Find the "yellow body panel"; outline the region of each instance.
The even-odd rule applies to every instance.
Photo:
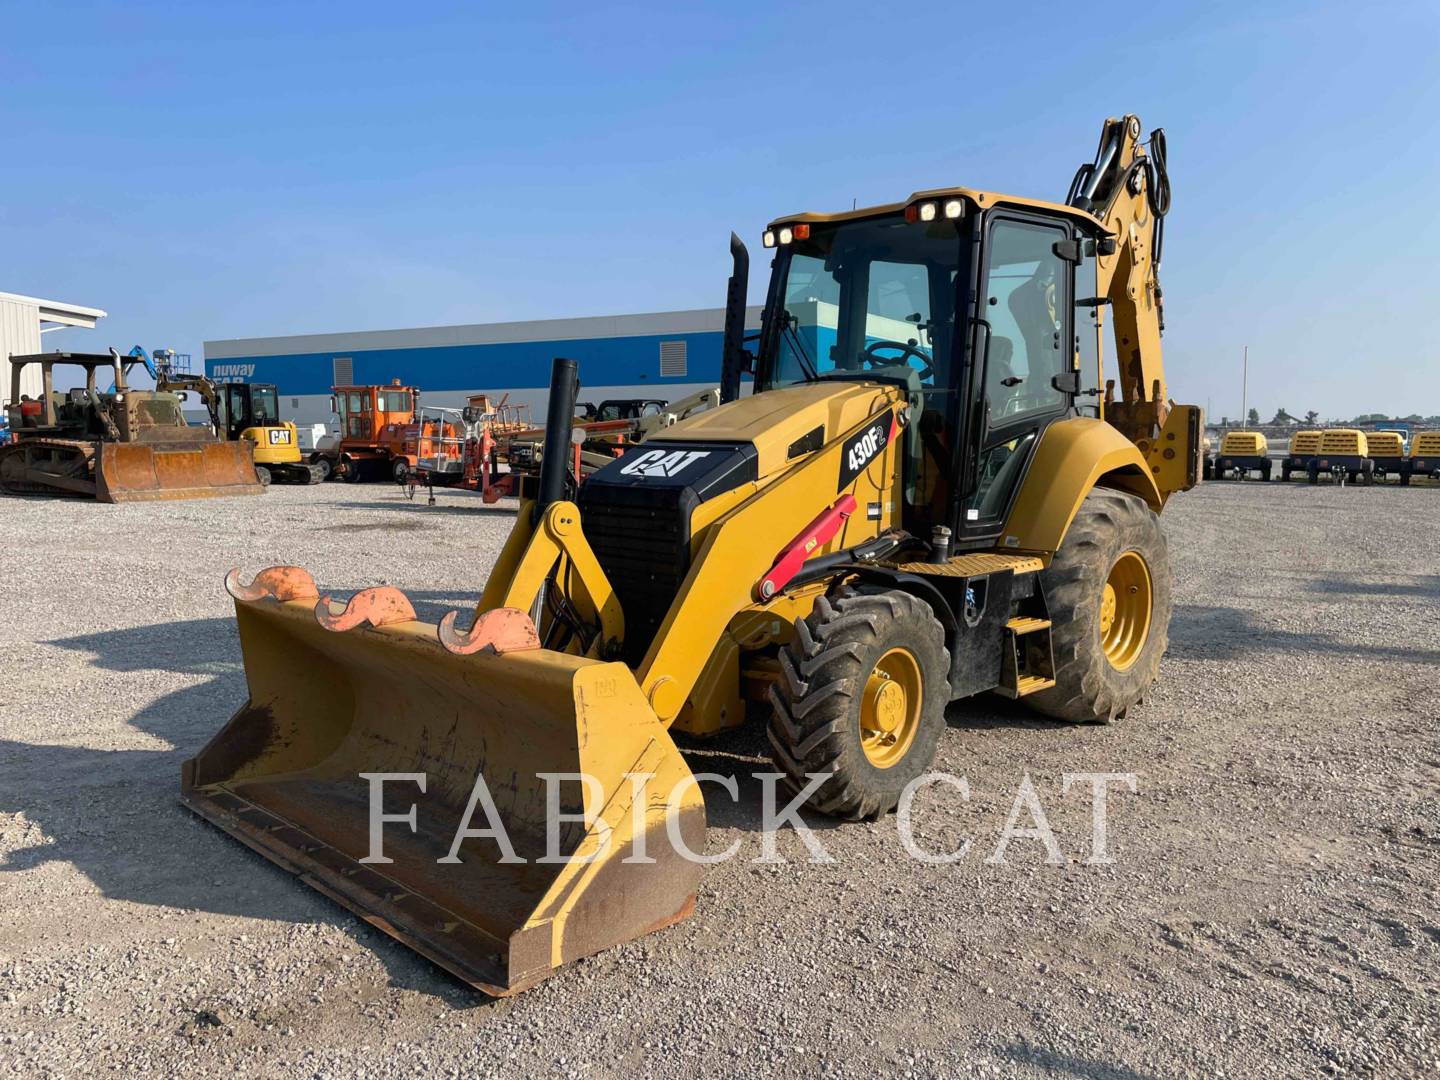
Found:
[[[1322,432],[1321,443],[1318,453],[1323,454],[1364,457],[1368,455],[1368,445],[1366,433],[1357,429],[1327,429]]]
[[[1413,458],[1420,457],[1440,457],[1440,431],[1427,431],[1415,434],[1412,439],[1409,456]]]
[[[1093,418],[1075,417],[1052,423],[1042,436],[1002,534],[1001,547],[1034,553],[1049,558],[1059,547],[1084,498],[1097,485],[1116,488],[1140,496],[1157,512],[1163,507],[1163,498],[1139,449],[1111,425]]]
[[[241,432],[240,439],[254,443],[254,461],[258,465],[300,464],[302,457],[299,445],[297,428],[294,423],[286,421],[278,424],[248,428]]]
[[[1366,433],[1368,456],[1375,457],[1401,457],[1405,456],[1404,440],[1398,432],[1387,431]]]
[[[1226,433],[1222,439],[1220,453],[1224,455],[1245,456],[1265,456],[1268,452],[1268,442],[1263,434],[1256,432],[1231,431]]]
[[[684,441],[749,442],[757,448],[759,477],[770,477],[794,460],[788,455],[792,444],[818,427],[823,427],[822,445],[828,446],[840,433],[858,425],[888,402],[898,401],[901,395],[896,387],[880,384],[824,380],[771,390],[744,398],[683,420],[651,436],[646,442]]]
[[[1289,454],[1297,456],[1312,456],[1319,452],[1322,438],[1322,432],[1318,430],[1296,431],[1292,436],[1289,445]]]

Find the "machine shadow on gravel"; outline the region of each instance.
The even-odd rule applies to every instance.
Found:
[[[244,704],[246,688],[234,618],[224,617],[105,631],[51,641],[47,644],[91,654],[94,667],[107,672],[115,701],[123,702],[132,690],[124,676],[159,671],[208,676],[205,682],[168,693],[136,712],[127,723],[173,748],[108,750],[0,740],[0,812],[23,815],[47,840],[0,855],[0,875],[23,872],[57,861],[71,863],[107,898],[253,919],[331,925],[380,958],[392,985],[465,1003],[471,996],[462,983],[300,884],[294,878],[186,810],[178,801],[180,768],[213,734],[218,723]],[[475,598],[440,592],[412,592],[420,617],[433,620],[456,606],[472,606]]]
[[[1410,582],[1366,582],[1334,573],[1307,582],[1308,590],[1315,593],[1378,597],[1440,599],[1440,575],[1415,575]]]
[[[1359,658],[1393,660],[1424,664],[1440,664],[1440,650],[1391,645],[1375,645],[1314,632],[1298,632],[1255,619],[1252,614],[1243,610],[1205,605],[1176,604],[1172,618],[1168,656],[1173,659],[1206,661],[1239,659],[1260,654],[1326,654]]]

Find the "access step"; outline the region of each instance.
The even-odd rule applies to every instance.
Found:
[[[1052,620],[1038,615],[1015,615],[1008,620],[1005,627],[1005,640],[999,693],[1010,698],[1019,698],[1056,686],[1052,643],[1051,638]]]
[[[1056,679],[1026,674],[1019,677],[1017,686],[1013,697],[1018,698],[1056,686]]]

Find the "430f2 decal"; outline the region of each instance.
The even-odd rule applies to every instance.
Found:
[[[881,453],[892,439],[894,424],[894,413],[888,410],[873,419],[866,427],[847,439],[842,449],[838,490],[845,490]]]

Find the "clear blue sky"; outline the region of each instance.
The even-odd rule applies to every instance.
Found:
[[[128,3],[0,3],[4,194],[0,201],[0,288],[107,308],[102,330],[47,334],[47,347],[169,346],[198,355],[203,339],[721,306],[732,227],[758,252],[762,223],[779,213],[886,201],[949,182],[1059,199],[1106,117],[1130,111],[1168,130],[1175,197],[1166,246],[1167,358],[1172,396],[1238,415],[1241,346],[1252,349],[1251,402],[1264,411],[1440,413],[1440,231],[1433,206],[1440,189],[1440,7],[1431,3],[1010,5],[830,3],[612,4]],[[751,298],[762,295],[765,260],[757,256]]]

